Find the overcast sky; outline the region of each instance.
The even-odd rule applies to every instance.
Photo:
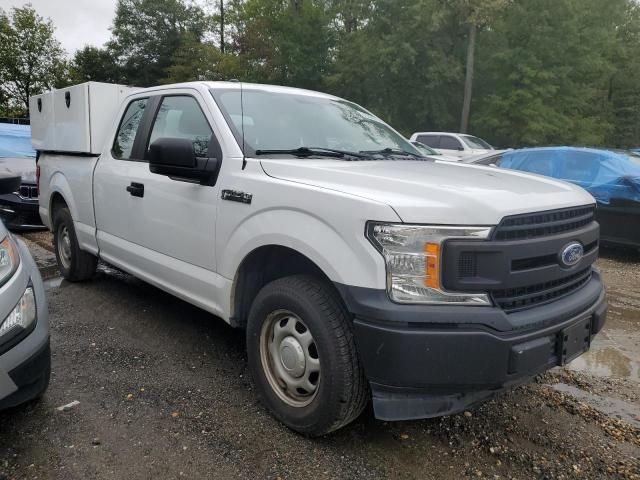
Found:
[[[55,34],[70,57],[77,50],[87,45],[102,46],[110,37],[110,29],[115,11],[116,0],[0,0],[0,8],[8,11],[13,7],[22,7],[29,2],[41,17],[50,17],[56,28]]]

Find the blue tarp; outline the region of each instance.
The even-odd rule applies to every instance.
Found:
[[[503,155],[498,167],[530,172],[571,182],[584,188],[595,197],[598,202],[608,205],[612,199],[626,199],[640,202],[640,158],[628,154],[605,150],[586,148],[562,147],[544,147],[507,151]]]
[[[8,124],[0,123],[0,157],[30,157],[35,158],[36,154],[31,145],[31,131],[30,126],[26,125]]]

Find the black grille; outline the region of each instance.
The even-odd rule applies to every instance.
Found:
[[[517,240],[534,238],[554,235],[579,229],[591,223],[594,219],[595,208],[592,205],[587,207],[581,207],[549,211],[531,214],[516,215],[505,217],[497,228],[494,234],[494,240]]]
[[[558,280],[517,288],[497,290],[491,292],[493,298],[496,304],[506,311],[511,312],[529,308],[533,306],[551,302],[559,298],[574,292],[586,284],[590,280],[593,268],[589,267],[576,273]]]
[[[18,191],[19,195],[24,198],[29,199],[37,199],[38,197],[38,190],[37,186],[27,185],[21,185]]]

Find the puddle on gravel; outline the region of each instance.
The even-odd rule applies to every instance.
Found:
[[[614,377],[640,383],[640,309],[623,307],[618,305],[615,298],[611,298],[607,321],[604,328],[594,340],[589,351],[569,364],[567,369],[600,377]]]
[[[618,418],[630,424],[640,428],[640,406],[615,398],[597,395],[581,389],[575,386],[569,385],[562,383],[551,385],[554,390],[570,395],[582,402],[587,404],[609,416]]]

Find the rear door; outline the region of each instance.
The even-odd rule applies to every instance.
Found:
[[[220,278],[215,274],[215,230],[219,185],[208,186],[177,180],[150,172],[147,153],[150,144],[160,138],[187,138],[192,140],[197,156],[214,156],[222,155],[214,131],[213,119],[206,103],[196,89],[165,90],[161,94],[131,100],[124,112],[110,152],[104,153],[99,162],[95,174],[95,208],[101,257],[132,273],[195,303],[215,313],[219,313],[219,306],[211,296]]]

